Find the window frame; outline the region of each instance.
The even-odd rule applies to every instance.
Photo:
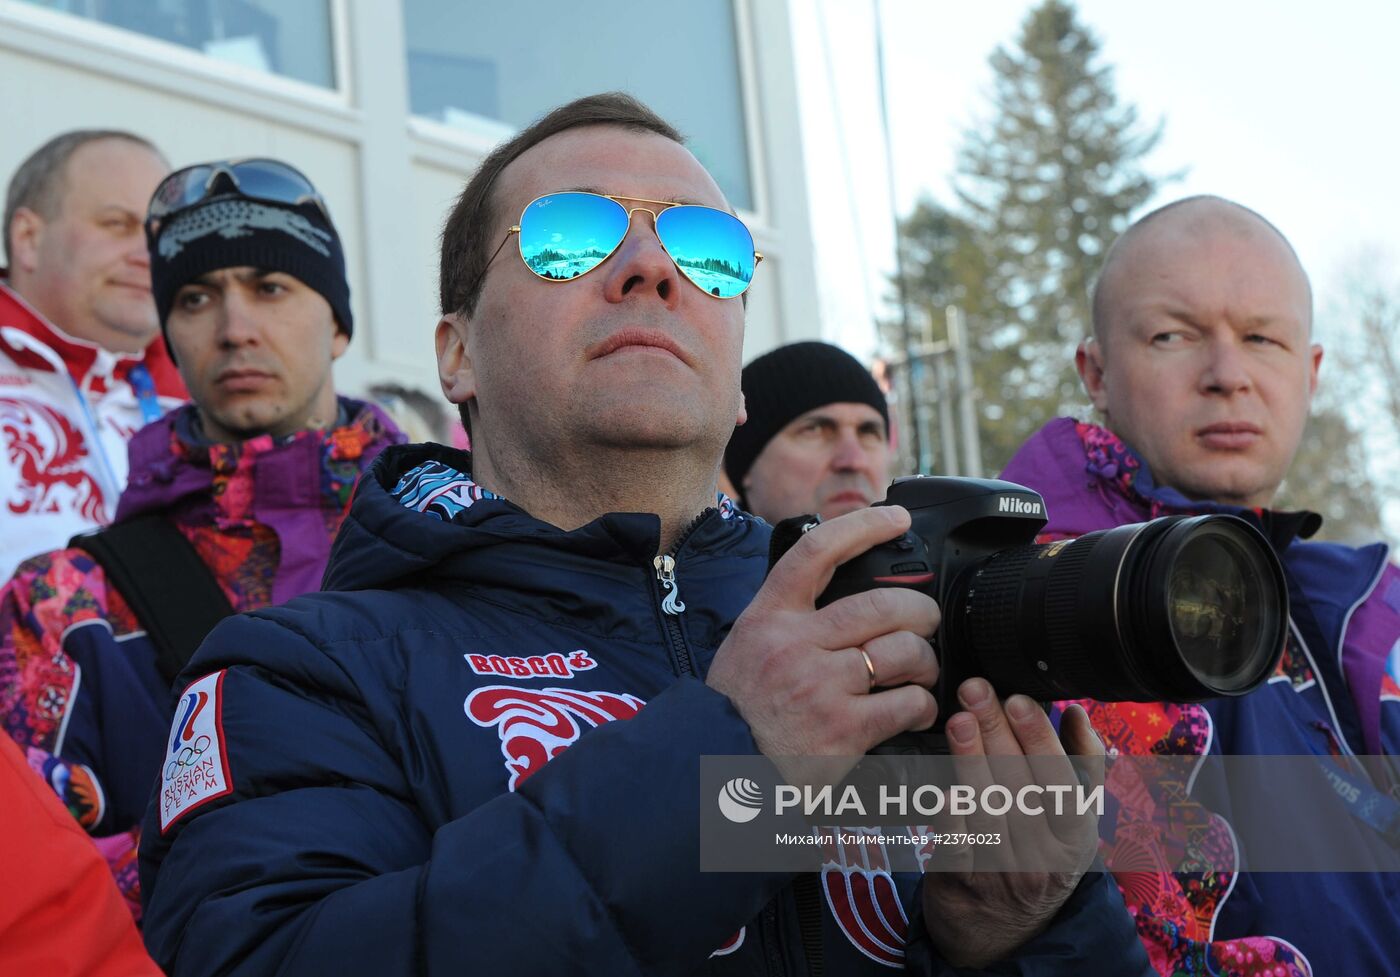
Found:
[[[134,83],[190,96],[188,86],[174,84],[160,77],[167,71],[284,102],[301,104],[322,111],[345,113],[353,107],[351,82],[347,0],[327,0],[333,86],[326,87],[224,61],[197,50],[74,13],[52,10],[21,0],[0,0],[0,24],[36,36],[41,43],[35,46],[22,43],[13,46],[22,52],[90,70],[97,70]],[[233,97],[238,93],[231,90],[228,98],[211,100],[256,112],[255,108]],[[78,51],[90,53],[95,59],[79,56]]]
[[[752,24],[752,0],[728,0],[733,19],[746,152],[745,156],[752,208],[736,208],[736,213],[758,232],[771,226],[762,128],[760,122],[759,75]],[[518,131],[517,127],[476,113],[462,112],[470,121],[465,125],[452,125],[414,112],[410,104],[408,108],[408,130],[419,142],[419,156],[426,161],[448,164],[441,152],[461,151],[480,158]],[[404,63],[407,71],[408,58],[405,50]]]

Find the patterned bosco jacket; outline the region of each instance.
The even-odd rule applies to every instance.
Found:
[[[103,571],[84,550],[64,549],[27,559],[0,594],[0,722],[103,850],[134,912],[139,909],[134,853],[137,829],[163,756],[162,744],[175,700],[155,664],[155,649],[120,593],[108,586]],[[344,425],[325,432],[307,430],[280,441],[264,435],[238,444],[200,444],[193,433],[194,407],[185,406],[142,430],[130,443],[131,481],[118,506],[117,521],[152,512],[166,513],[209,566],[236,611],[277,604],[318,587],[332,542],[359,474],[382,448],[403,438],[375,407],[342,399]]]
[[[1293,533],[1314,519],[1188,500],[1170,488],[1155,485],[1143,461],[1108,430],[1061,417],[1038,432],[1012,460],[1002,477],[1034,488],[1044,496],[1050,520],[1042,542],[1171,514],[1226,512],[1247,517],[1270,536],[1286,567],[1292,611],[1289,639],[1278,671],[1266,685],[1243,697],[1194,704],[1083,703],[1110,749],[1129,755],[1329,755],[1346,761],[1350,754],[1395,756],[1400,750],[1400,693],[1394,674],[1400,629],[1400,575],[1382,543],[1360,548],[1299,541]],[[1239,854],[1228,818],[1215,814],[1197,853],[1207,871],[1165,873],[1150,868],[1171,861],[1144,839],[1143,829],[1169,816],[1166,799],[1137,794],[1115,798],[1122,805],[1118,833],[1104,841],[1111,865],[1141,864],[1144,870],[1115,873],[1158,973],[1165,975],[1207,974],[1234,977],[1396,973],[1400,965],[1400,878],[1393,874],[1237,872]],[[1266,785],[1257,796],[1229,798],[1236,811],[1271,809],[1277,817],[1298,816],[1288,797],[1271,796]],[[1372,764],[1377,794],[1397,796],[1392,764]]]
[[[723,499],[697,519],[671,550],[675,570],[655,568],[661,522],[651,513],[609,513],[569,532],[543,522],[470,481],[466,454],[431,444],[386,450],[363,480],[333,550],[323,592],[220,623],[191,662],[140,843],[147,947],[173,977],[205,975],[421,975],[695,974],[728,977],[809,973],[790,874],[699,871],[700,756],[756,753],[751,733],[728,700],[703,683],[713,655],[765,576],[770,529]],[[920,919],[918,876],[890,871],[887,850],[841,843],[821,873],[811,933],[830,974],[871,977],[895,971],[967,976],[935,959]],[[1081,884],[1047,930],[989,973],[1086,977],[1149,973],[1147,960],[1111,878],[1096,872]]]
[[[74,534],[111,521],[127,476],[127,442],[139,428],[186,400],[185,388],[159,337],[140,355],[118,354],[64,334],[8,288],[0,274],[0,582],[7,581],[21,559],[65,544]]]

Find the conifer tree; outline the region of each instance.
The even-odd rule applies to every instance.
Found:
[[[1073,367],[1073,348],[1089,331],[1088,287],[1110,242],[1129,225],[1129,215],[1154,195],[1162,181],[1146,173],[1140,162],[1159,140],[1162,128],[1142,129],[1136,109],[1118,101],[1111,67],[1102,62],[1100,43],[1064,0],[1046,0],[1028,13],[1014,47],[998,47],[989,60],[996,76],[989,121],[967,133],[958,161],[957,212],[927,201],[900,227],[911,306],[932,311],[935,331],[941,328],[941,309],[950,302],[965,307],[972,348],[984,472],[998,472],[1025,438],[1055,414],[1081,412],[1088,406]]]

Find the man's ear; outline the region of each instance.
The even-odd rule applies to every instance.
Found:
[[[746,397],[741,390],[741,400],[740,407],[736,421],[736,427],[745,424],[747,420]]]
[[[1075,352],[1075,365],[1085,389],[1095,409],[1103,413],[1107,413],[1107,394],[1104,374],[1103,349],[1096,337],[1090,337],[1080,342]]]
[[[436,326],[435,343],[441,388],[449,402],[461,404],[476,396],[476,384],[473,364],[468,349],[468,339],[471,327],[470,320],[456,312],[443,317]]]
[[[331,358],[333,362],[341,357],[347,350],[350,338],[337,324],[336,330],[333,340],[331,351]]]
[[[46,223],[38,213],[27,207],[18,207],[13,215],[6,240],[9,263],[12,270],[18,270],[26,274],[33,274],[38,268],[40,247]]]
[[[1308,394],[1310,398],[1314,395],[1317,388],[1320,367],[1323,357],[1323,347],[1319,344],[1311,344],[1309,351],[1310,365],[1309,363]]]

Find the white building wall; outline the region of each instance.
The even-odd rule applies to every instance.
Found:
[[[284,159],[306,172],[324,196],[344,240],[357,328],[349,352],[337,368],[339,389],[352,392],[378,380],[392,380],[437,393],[432,336],[437,317],[437,238],[447,209],[478,162],[507,129],[484,118],[477,133],[409,117],[401,7],[395,0],[332,0],[339,91],[330,91],[233,65],[133,33],[14,0],[0,0],[0,181],[7,181],[23,158],[53,135],[77,127],[127,128],[156,142],[176,167],[219,157],[265,155]],[[744,214],[765,257],[750,295],[745,359],[780,343],[820,335],[790,26],[786,2],[734,0],[754,188],[754,212]]]

